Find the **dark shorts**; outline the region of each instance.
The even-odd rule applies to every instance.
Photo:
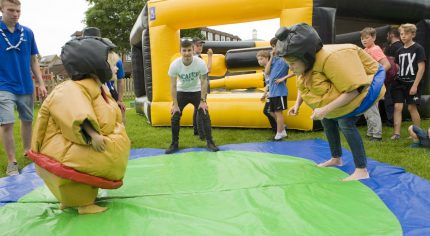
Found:
[[[426,130],[424,130],[414,125],[413,126],[413,131],[417,136],[418,137],[420,146],[426,147],[430,147],[430,139]]]
[[[404,83],[397,80],[394,80],[391,86],[391,90],[390,91],[393,103],[399,103],[414,104],[418,105],[420,104],[421,90],[420,86],[418,86],[417,93],[416,95],[409,95],[409,93],[413,83]]]
[[[287,108],[287,96],[283,96],[281,97],[275,97],[269,98],[269,102],[270,112],[274,112],[286,110]]]

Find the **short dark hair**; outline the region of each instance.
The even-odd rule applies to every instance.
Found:
[[[376,30],[374,28],[370,27],[368,27],[364,28],[361,32],[360,30],[360,34],[361,38],[366,37],[364,36],[376,37]]]
[[[205,42],[201,39],[197,37],[194,37],[192,41],[193,41],[193,44],[198,44],[199,43],[204,44]]]
[[[261,50],[257,52],[256,56],[257,58],[259,57],[263,57],[269,59],[270,59],[271,56],[270,51],[266,50]]]
[[[185,40],[181,40],[181,45],[180,43],[181,48],[184,48],[189,47],[193,45],[192,41],[187,39],[183,39]]]
[[[391,25],[388,32],[389,34],[393,34],[396,38],[399,38],[400,36],[399,29],[399,25]]]
[[[270,40],[270,45],[272,46],[276,46],[278,39],[275,37]]]

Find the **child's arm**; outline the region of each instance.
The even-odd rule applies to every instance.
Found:
[[[347,104],[353,100],[353,99],[359,95],[359,93],[357,89],[354,90],[350,92],[348,92],[343,93],[338,97],[334,100],[325,106],[320,108],[316,108],[311,116],[311,119],[316,120],[320,120],[324,118],[328,113],[339,107],[341,107]]]
[[[294,73],[290,73],[292,74],[289,74],[281,78],[275,80],[275,83],[278,84],[282,82],[288,80],[286,79],[290,78],[294,76]]]
[[[268,90],[269,85],[266,85],[264,88],[264,93],[262,97],[261,98],[262,101],[264,101],[267,96]]]
[[[92,126],[88,120],[85,120],[82,126],[84,130],[91,138],[90,142],[89,142],[96,151],[101,152],[105,150],[105,145],[103,136],[97,133]]]
[[[409,94],[411,95],[415,95],[417,92],[418,86],[423,76],[425,69],[425,62],[423,61],[418,63],[418,69],[416,77],[414,82],[410,90]]]
[[[212,65],[212,60],[213,52],[211,48],[209,48],[207,52],[208,60],[207,67],[208,71],[208,75],[211,71]]]
[[[381,59],[377,62],[380,63],[384,68],[385,72],[387,72],[391,67],[391,65],[386,57],[385,57]]]
[[[298,90],[297,95],[297,97],[295,105],[289,109],[288,114],[289,115],[294,116],[298,114],[300,107],[303,102],[303,99],[302,99],[300,90]]]
[[[268,76],[269,75],[271,70],[271,66],[272,60],[274,56],[274,51],[272,51],[271,54],[271,56],[265,67],[264,73]]]

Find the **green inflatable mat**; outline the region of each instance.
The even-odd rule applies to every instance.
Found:
[[[372,190],[358,181],[346,182],[339,181],[347,174],[335,168],[319,168],[311,161],[289,156],[264,153],[235,151],[224,151],[215,153],[203,152],[193,152],[136,159],[129,162],[123,187],[116,190],[101,190],[97,204],[108,207],[107,212],[91,215],[78,215],[77,210],[70,208],[63,211],[58,209],[58,203],[46,187],[39,188],[20,199],[19,203],[12,203],[0,208],[0,235],[167,235],[283,235],[402,235],[401,227],[396,218]]]

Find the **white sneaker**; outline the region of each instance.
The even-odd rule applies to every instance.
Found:
[[[275,141],[278,141],[288,136],[287,135],[287,134],[285,130],[283,132],[279,133],[277,131],[277,133],[274,138]]]
[[[7,167],[6,174],[6,175],[11,176],[19,175],[18,167],[17,163],[9,163]]]

